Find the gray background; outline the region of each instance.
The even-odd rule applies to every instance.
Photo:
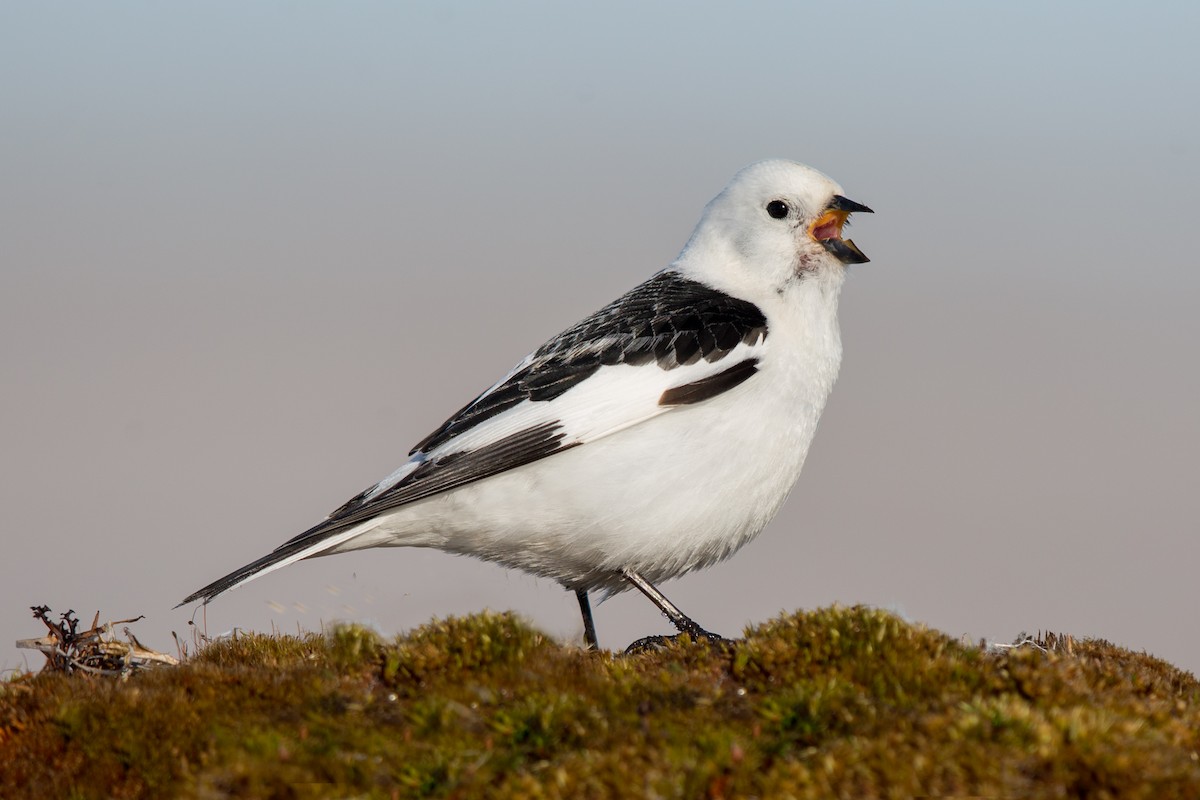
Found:
[[[796,158],[826,171],[878,214],[856,220],[851,235],[875,261],[853,270],[842,299],[845,364],[802,479],[777,521],[731,562],[663,586],[669,595],[710,629],[730,634],[785,610],[858,602],[890,608],[949,633],[1005,640],[1038,627],[1104,637],[1196,669],[1198,403],[1196,215],[1200,208],[1200,66],[1197,4],[711,4],[693,2],[588,6],[401,4],[0,4],[0,338],[1,668],[39,667],[11,643],[40,632],[26,607],[38,603],[110,618],[147,614],[137,630],[148,645],[170,650],[195,609],[170,610],[185,593],[270,550],[397,466],[410,445],[542,341],[667,263],[686,239],[702,207],[743,164],[769,156]],[[379,550],[297,564],[220,598],[207,609],[207,629],[310,630],[337,619],[365,620],[389,632],[484,608],[515,609],[558,637],[581,635],[574,599],[552,583],[439,552]],[[645,600],[628,593],[597,609],[601,643],[615,647],[668,626]]]

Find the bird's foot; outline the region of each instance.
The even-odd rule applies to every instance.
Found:
[[[626,649],[625,653],[630,654],[662,649],[683,636],[694,642],[700,642],[713,646],[726,647],[731,645],[732,641],[705,630],[693,620],[681,611],[655,587],[639,574],[631,569],[626,568],[620,571],[620,575],[650,599],[680,632],[674,636],[650,636],[637,640]]]
[[[659,651],[682,639],[707,645],[713,647],[728,647],[733,645],[735,641],[704,630],[697,625],[694,630],[673,635],[657,635],[647,636],[637,640],[631,644],[623,652],[628,655]]]

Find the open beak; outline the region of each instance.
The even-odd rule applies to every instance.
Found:
[[[839,195],[835,195],[824,212],[809,228],[809,235],[844,264],[866,263],[870,260],[851,240],[842,238],[842,229],[852,212],[873,213],[871,208]]]

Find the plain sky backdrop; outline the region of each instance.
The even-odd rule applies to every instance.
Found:
[[[77,3],[1,3],[0,19],[0,668],[39,667],[43,658],[14,649],[14,639],[41,635],[31,604],[115,619],[146,614],[135,630],[146,645],[174,652],[170,631],[191,639],[182,596],[275,547],[396,467],[413,444],[535,346],[671,261],[707,202],[740,166],[765,157],[793,157],[825,171],[878,214],[856,219],[851,235],[873,261],[853,268],[841,300],[846,361],[800,483],[775,523],[731,561],[661,587],[706,627],[731,636],[782,611],[856,602],[885,607],[951,634],[1005,641],[1037,628],[1101,637],[1200,671],[1195,614],[1200,593],[1200,262],[1196,244],[1200,197],[1200,3],[1048,3]],[[464,558],[417,550],[376,550],[295,564],[221,597],[207,608],[207,631],[312,629],[345,618],[400,632],[440,615],[513,608],[564,641],[582,635],[574,598],[553,583]],[[670,627],[642,597],[625,593],[596,609],[601,643],[612,648]]]

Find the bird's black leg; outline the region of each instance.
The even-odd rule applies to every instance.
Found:
[[[701,641],[713,644],[725,643],[729,641],[716,634],[707,631],[686,615],[656,588],[634,571],[627,569],[621,571],[622,576],[652,601],[681,633],[679,635],[686,636],[694,641]],[[648,636],[636,641],[625,650],[627,654],[657,648],[678,637]]]
[[[598,643],[587,590],[583,589],[576,590],[576,595],[580,608],[583,620],[585,641],[588,650],[598,650]]]

